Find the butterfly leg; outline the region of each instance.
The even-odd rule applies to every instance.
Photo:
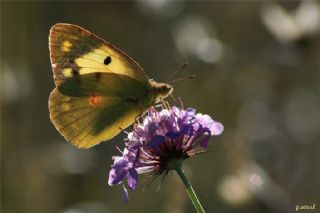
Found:
[[[169,103],[169,102],[166,101],[162,99],[161,101],[162,107],[162,108],[166,108],[164,109],[170,110],[171,108],[171,107]]]

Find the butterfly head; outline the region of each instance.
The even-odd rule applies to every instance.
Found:
[[[156,101],[154,102],[159,102],[160,100],[165,98],[171,94],[173,90],[173,86],[169,84],[165,83],[159,83],[154,81],[151,78],[150,83],[152,87],[152,91],[156,97]]]

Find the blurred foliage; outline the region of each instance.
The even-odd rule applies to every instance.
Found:
[[[1,212],[80,212],[171,212],[178,213],[194,211],[181,182],[173,172],[162,183],[158,180],[148,187],[148,180],[142,181],[137,191],[130,193],[130,200],[128,204],[123,203],[122,187],[108,187],[107,180],[112,156],[117,154],[116,145],[122,147],[125,134],[121,134],[110,142],[99,145],[89,150],[79,150],[66,143],[50,122],[47,104],[49,93],[54,87],[48,52],[48,36],[50,27],[55,23],[62,22],[77,24],[106,39],[126,52],[144,67],[149,76],[159,81],[166,81],[167,77],[186,61],[191,65],[178,75],[196,74],[196,79],[175,83],[174,95],[183,99],[184,105],[196,108],[201,112],[209,114],[226,126],[222,136],[212,139],[210,147],[213,151],[187,161],[184,166],[199,197],[208,212],[295,212],[296,205],[313,204],[320,208],[319,140],[320,136],[320,39],[319,34],[320,18],[319,3],[315,1],[273,1],[258,2],[220,1],[214,2],[137,0],[121,2],[110,1],[100,2],[1,2],[1,158]]]

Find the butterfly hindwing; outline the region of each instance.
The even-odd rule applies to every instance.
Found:
[[[58,85],[66,79],[79,75],[96,72],[101,72],[114,73],[129,76],[144,84],[148,83],[148,77],[139,65],[132,59],[123,52],[111,44],[107,42],[88,31],[76,25],[59,23],[53,26],[50,31],[49,40],[50,57],[56,85]]]
[[[91,73],[73,77],[67,79],[56,88],[51,94],[49,100],[49,108],[51,119],[58,130],[69,142],[78,147],[83,148],[88,148],[101,142],[110,139],[116,135],[131,124],[138,115],[144,111],[143,100],[147,100],[145,95],[148,88],[132,78],[127,76],[111,73]]]

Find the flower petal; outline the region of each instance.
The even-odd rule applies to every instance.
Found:
[[[202,140],[200,143],[200,146],[203,148],[207,148],[210,136],[211,135],[208,135],[203,139]]]
[[[194,124],[193,126],[190,122],[190,124],[185,124],[184,128],[182,130],[183,133],[189,136],[192,136],[194,133],[194,129],[195,131],[194,126]]]
[[[210,127],[211,135],[219,135],[223,132],[224,128],[224,127],[220,122],[214,121],[214,122],[211,128]]]
[[[124,178],[127,174],[128,161],[124,159],[122,159],[115,162],[115,163],[112,167],[112,168],[109,173],[109,176],[108,183],[110,186],[118,184],[122,182]]]
[[[157,135],[156,136],[155,135],[147,145],[148,147],[153,148],[158,147],[163,143],[165,138],[163,137],[165,136]]]
[[[212,120],[212,118],[208,115],[199,113],[196,115],[196,119],[198,123],[203,127],[201,128],[206,128],[210,130],[211,135],[220,135],[224,129],[222,124],[219,122]]]
[[[168,132],[166,135],[168,138],[173,139],[180,137],[180,134],[181,136],[182,132]]]
[[[124,185],[122,184],[124,192],[124,199],[127,204],[129,199],[128,192],[128,191]]]
[[[128,175],[126,176],[128,176],[128,180],[127,180],[129,188],[133,190],[135,190],[137,185],[138,179],[138,174],[136,170],[132,168],[133,169],[129,169]]]

